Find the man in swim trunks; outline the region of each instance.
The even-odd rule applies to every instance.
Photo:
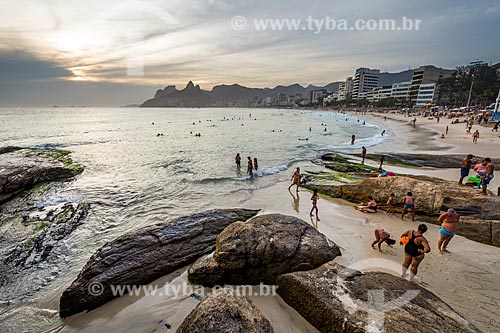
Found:
[[[460,169],[461,176],[458,183],[459,185],[463,185],[463,179],[468,176],[468,175],[473,163],[474,164],[478,162],[474,160],[473,162],[472,158],[475,156],[471,154],[467,155],[462,161],[462,165]]]
[[[492,163],[490,158],[485,158],[484,162],[483,163],[486,167],[485,175],[482,178],[481,182],[482,188],[482,192],[480,192],[484,195],[487,195],[487,187],[490,182],[494,177],[494,164]]]
[[[290,192],[290,190],[293,185],[297,185],[296,192],[299,192],[299,188],[301,180],[300,167],[297,167],[296,170],[292,176],[291,180],[292,182],[288,189]]]
[[[405,215],[407,211],[411,211],[412,215],[412,221],[415,221],[415,207],[414,200],[412,196],[412,192],[408,192],[406,196],[403,199],[404,206],[402,212],[401,220],[403,220]]]
[[[437,221],[441,223],[440,234],[440,238],[438,242],[438,251],[441,255],[444,252],[450,252],[447,250],[447,246],[455,234],[457,230],[460,217],[452,207],[445,213],[441,214]]]
[[[431,250],[427,240],[423,235],[427,230],[427,226],[424,224],[420,224],[417,231],[409,230],[403,233],[401,237],[408,237],[409,239],[408,243],[405,245],[405,249],[404,260],[402,264],[402,278],[406,277],[408,268],[410,268],[410,281],[414,281],[418,271],[418,268],[425,256],[425,253],[429,253]]]

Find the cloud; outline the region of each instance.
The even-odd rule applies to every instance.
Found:
[[[12,82],[45,80],[50,79],[68,78],[72,76],[72,73],[65,68],[56,63],[50,61],[38,59],[33,55],[20,51],[12,51],[8,52],[0,53],[0,80]]]

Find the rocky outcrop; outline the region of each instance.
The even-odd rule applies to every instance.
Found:
[[[5,201],[11,198],[23,190],[27,190],[40,183],[69,178],[75,176],[83,171],[83,166],[75,163],[69,157],[70,152],[62,150],[48,148],[40,149],[23,149],[16,147],[6,147],[1,149],[0,158],[0,203]]]
[[[202,91],[199,85],[195,85],[190,81],[184,90],[177,91],[168,87],[163,91],[157,91],[154,98],[146,101],[140,107],[207,107],[216,105],[218,99],[210,95],[208,92]]]
[[[405,333],[409,331],[417,333],[454,333],[458,332],[465,333],[480,332],[476,328],[434,294],[416,284],[386,273],[376,272],[361,273],[333,263],[328,263],[315,270],[291,273],[280,276],[277,280],[278,284],[277,293],[292,307],[321,332],[343,332],[347,333],[378,332]]]
[[[63,293],[60,300],[60,314],[62,318],[86,310],[92,310],[114,298],[110,285],[139,285],[146,284],[164,275],[193,262],[199,257],[214,250],[216,236],[225,228],[232,223],[238,221],[244,221],[257,214],[257,210],[239,209],[229,209],[225,210],[213,210],[175,219],[170,221],[142,228],[128,233],[103,246],[88,261],[74,282]],[[96,286],[102,286],[102,293],[89,293],[89,287]]]
[[[273,332],[270,322],[263,316],[259,309],[254,306],[249,298],[245,296],[239,296],[229,289],[219,289],[206,297],[186,318],[176,331],[178,333],[232,333],[236,332],[255,333],[269,333]]]
[[[366,165],[352,162],[351,160],[341,155],[334,153],[330,153],[322,156],[321,158],[324,163],[325,167],[332,170],[337,172],[348,173],[360,173],[369,175],[370,173],[374,175],[378,175],[377,170],[379,169]]]
[[[36,235],[21,242],[10,252],[4,260],[4,264],[25,268],[35,265],[43,261],[48,257],[55,246],[57,246],[58,242],[65,238],[69,235],[82,223],[88,212],[89,206],[83,203],[67,203],[54,207],[42,208],[33,214],[24,217],[24,224],[35,224]]]
[[[368,154],[366,158],[378,161],[381,155],[385,155],[385,162],[389,164],[400,165],[404,165],[420,167],[449,168],[460,168],[462,161],[466,156],[468,154],[441,154],[437,155],[427,154],[418,154],[396,153],[382,153],[376,155]],[[500,159],[493,158],[492,161],[495,165],[500,163]],[[476,160],[481,161],[485,157],[475,157]]]
[[[216,249],[212,258],[202,258],[191,267],[188,272],[188,277],[191,282],[207,286],[230,284],[274,284],[277,276],[289,272],[313,269],[341,255],[339,248],[309,224],[295,217],[278,214],[270,214],[255,217],[245,223],[233,223],[221,232],[217,239]]]

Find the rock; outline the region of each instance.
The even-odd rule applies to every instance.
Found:
[[[350,173],[374,173],[376,176],[378,169],[370,166],[352,162],[350,159],[346,158],[341,155],[334,153],[330,153],[325,155],[320,158],[326,163],[324,163],[327,168],[337,172]]]
[[[293,308],[321,332],[343,332],[347,333],[378,332],[404,333],[408,332],[423,333],[454,333],[458,332],[465,333],[479,332],[480,331],[433,293],[416,284],[386,273],[376,272],[361,273],[333,263],[328,263],[315,270],[285,274],[277,278],[278,286],[277,291],[284,301]]]
[[[60,314],[62,318],[86,310],[92,310],[114,298],[110,285],[143,285],[186,265],[191,263],[204,254],[210,253],[215,248],[215,238],[222,230],[233,222],[245,220],[257,214],[257,210],[239,209],[227,209],[225,210],[213,210],[178,218],[167,222],[145,227],[128,233],[106,244],[93,255],[85,265],[74,282],[63,293],[60,300]],[[102,284],[103,290],[99,295],[93,295],[89,293],[89,287]]]
[[[465,216],[460,219],[460,221],[457,234],[472,240],[478,242],[485,244],[492,245],[500,247],[500,220],[486,220],[475,218],[472,216]]]
[[[219,289],[207,296],[186,318],[176,331],[178,333],[233,333],[237,332],[246,333],[269,333],[274,332],[269,321],[263,315],[258,308],[254,306],[249,298],[245,296],[239,296],[229,289]]]
[[[466,156],[468,154],[449,154],[445,155],[419,154],[395,153],[381,153],[376,155],[368,154],[366,158],[379,161],[381,155],[384,155],[386,163],[397,165],[404,165],[422,167],[447,168],[460,168],[462,161]],[[493,157],[492,161],[495,165],[500,163],[500,159],[494,159]],[[475,157],[479,162],[485,157]]]
[[[37,223],[35,229],[39,233],[35,236],[25,240],[18,245],[9,253],[4,261],[5,264],[26,268],[44,261],[50,254],[53,248],[63,239],[69,235],[82,223],[88,212],[89,206],[83,203],[66,203],[55,207],[45,208],[38,210],[34,217],[28,215],[23,219],[29,224],[34,222],[25,220],[33,219]]]
[[[221,232],[217,239],[216,249],[213,258],[203,258],[196,262],[188,271],[188,277],[191,282],[207,286],[227,284],[274,284],[277,276],[289,272],[313,269],[341,255],[339,248],[309,224],[295,217],[278,214],[256,216],[245,223],[236,222],[230,225]]]
[[[68,151],[49,148],[37,149],[23,149],[15,147],[7,147],[2,149],[0,156],[0,203],[10,199],[21,191],[29,189],[40,183],[69,178],[73,177],[83,171],[83,166],[74,163],[69,156],[70,152]]]

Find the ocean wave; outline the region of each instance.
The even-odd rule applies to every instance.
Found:
[[[363,147],[372,147],[378,145],[382,143],[386,140],[389,135],[382,136],[379,134],[368,138],[356,139],[355,143],[353,146],[350,141],[345,142],[338,145],[325,146],[316,150],[320,151],[327,151],[339,149],[359,149]]]

